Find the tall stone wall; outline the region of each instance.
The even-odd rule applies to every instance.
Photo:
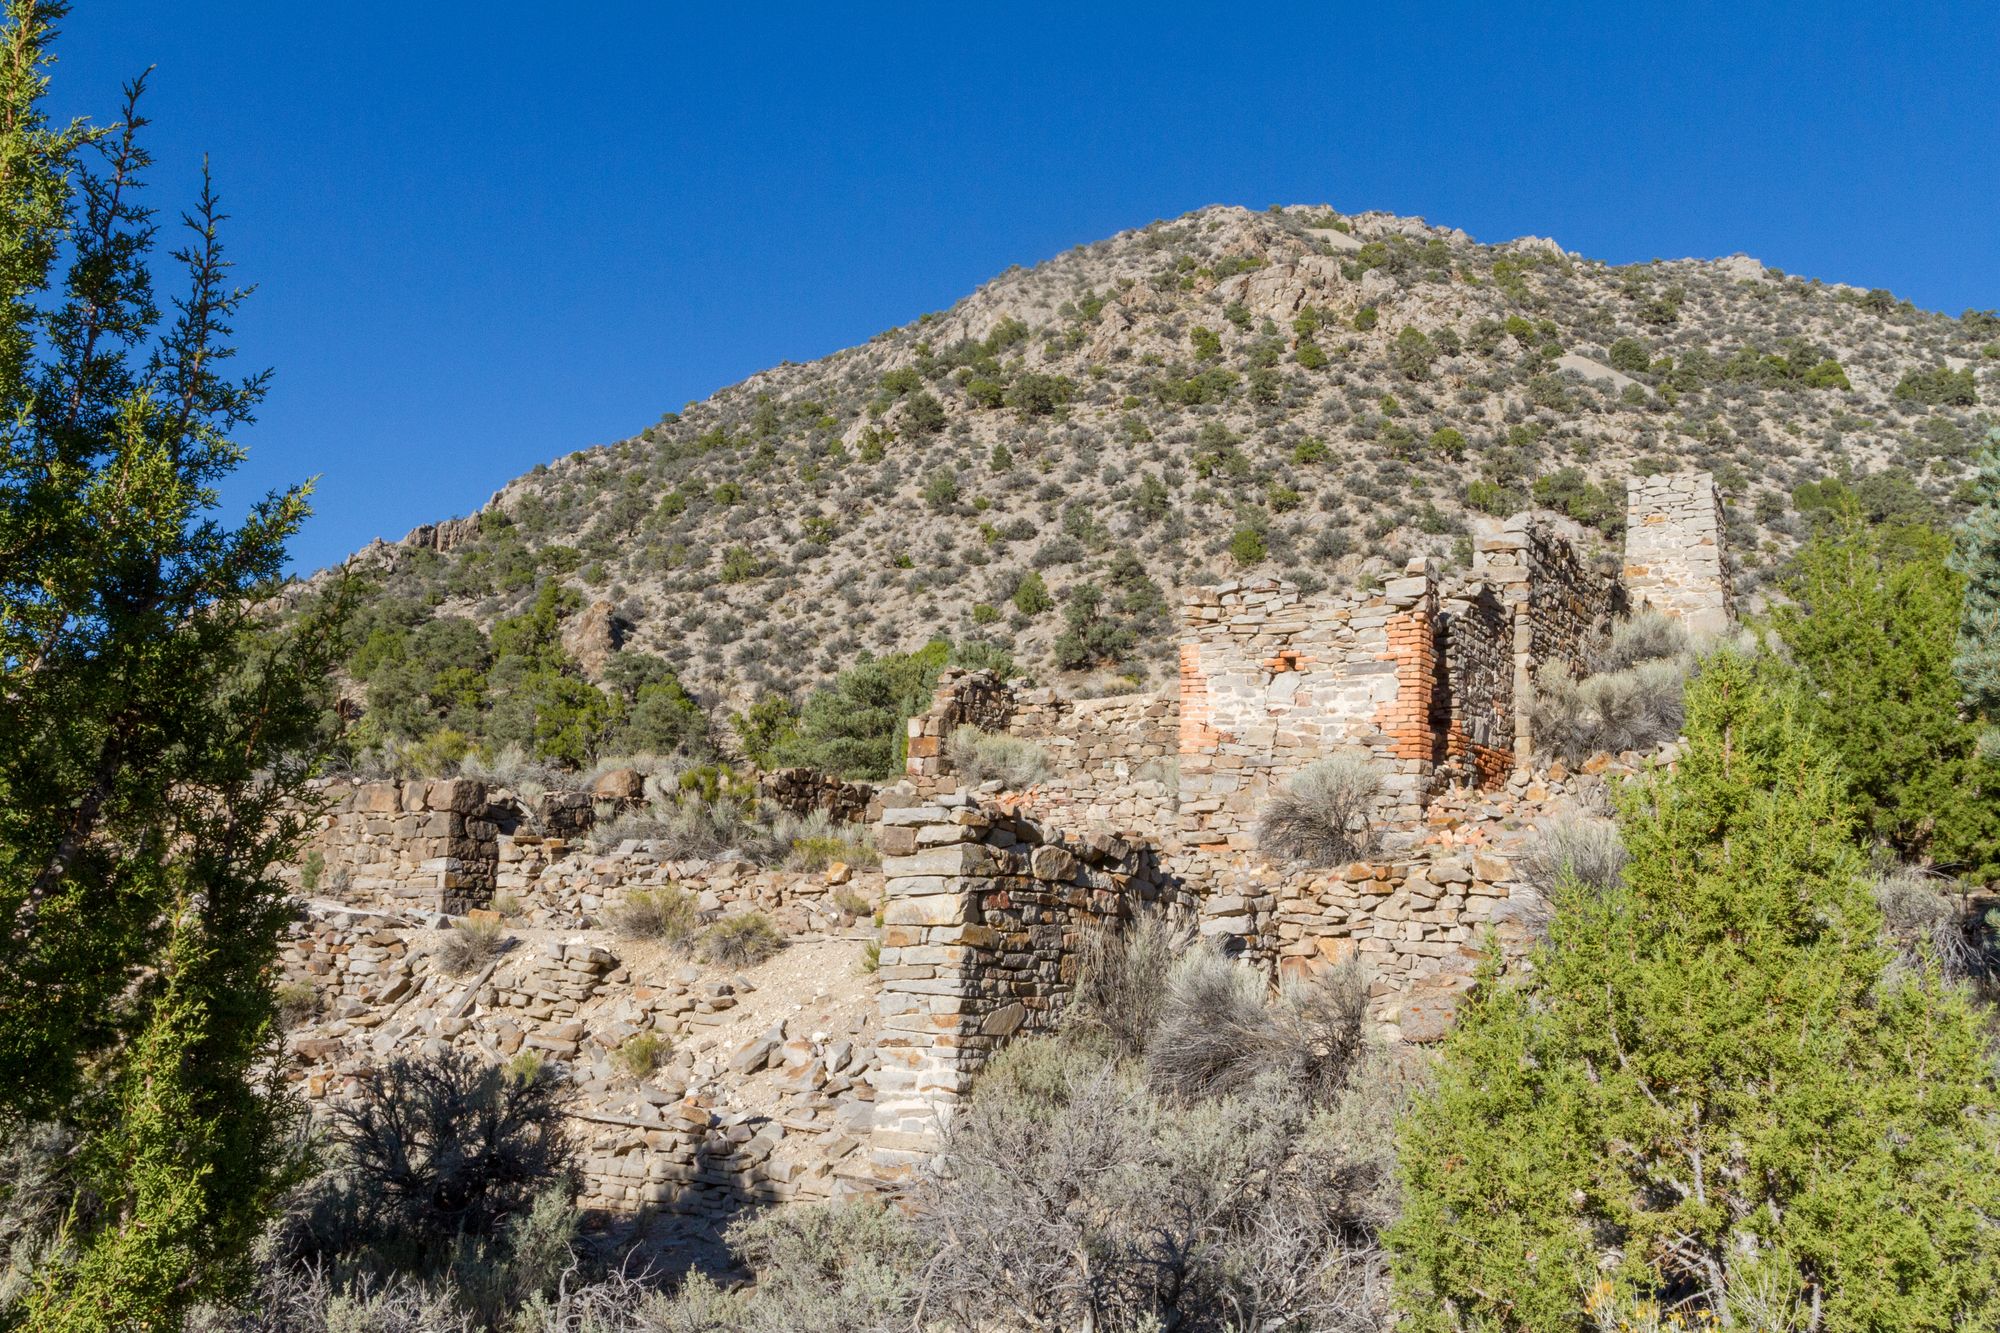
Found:
[[[1573,523],[1554,515],[1529,512],[1515,515],[1476,537],[1472,578],[1475,588],[1488,589],[1510,623],[1492,632],[1510,643],[1511,680],[1503,692],[1509,717],[1507,726],[1490,725],[1490,735],[1509,737],[1515,763],[1526,763],[1533,754],[1532,711],[1535,672],[1544,663],[1554,661],[1579,674],[1592,668],[1614,621],[1627,610],[1627,597],[1615,573],[1599,567],[1580,552],[1582,534]],[[1488,773],[1506,768],[1504,755],[1485,756]]]
[[[1445,671],[1446,761],[1439,774],[1457,785],[1490,785],[1499,781],[1514,767],[1515,703],[1514,611],[1486,581],[1476,579],[1449,591],[1439,599],[1438,631]]]
[[[1233,583],[1189,593],[1181,654],[1179,843],[1184,863],[1195,874],[1254,852],[1255,814],[1272,790],[1308,764],[1341,751],[1373,759],[1384,774],[1384,795],[1376,817],[1392,822],[1413,820],[1422,812],[1441,752],[1440,699],[1441,667],[1436,632],[1439,608],[1434,570],[1421,559],[1379,590],[1304,595],[1293,585],[1276,582]]]
[[[977,1070],[1000,1044],[1016,1035],[1048,1030],[1073,989],[1085,945],[1095,933],[1146,910],[1193,911],[1193,903],[1159,868],[1146,848],[1106,833],[1067,837],[1024,815],[952,794],[925,805],[885,811],[879,835],[885,876],[879,965],[880,1014],[874,1087],[875,1125],[872,1147],[878,1172],[892,1177],[932,1154]]]
[[[416,780],[341,784],[325,791],[330,805],[311,847],[319,853],[318,877],[351,905],[459,914],[489,904],[494,894],[500,826],[510,813],[494,807],[485,784],[472,779]],[[318,886],[301,885],[309,893],[319,891]]]
[[[1633,604],[1647,606],[1681,620],[1696,634],[1714,634],[1726,631],[1733,613],[1733,597],[1722,543],[1724,530],[1721,498],[1711,473],[1685,472],[1627,479],[1627,519],[1624,576]]]

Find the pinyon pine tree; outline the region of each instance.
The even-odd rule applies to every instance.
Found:
[[[1521,977],[1487,969],[1447,1042],[1437,1084],[1405,1121],[1400,1142],[1406,1213],[1391,1237],[1407,1329],[1563,1332],[1648,1323],[1666,1310],[1729,1327],[1842,1333],[1991,1328],[2000,1316],[2000,1190],[1994,1171],[1996,1094],[1971,1000],[1933,974],[1891,973],[1835,768],[1800,723],[1790,693],[1757,664],[1724,654],[1689,690],[1689,748],[1676,773],[1627,787],[1620,817],[1631,857],[1620,888],[1558,890],[1549,939]]]
[[[1977,505],[1956,529],[1951,567],[1965,579],[1964,598],[1952,668],[1963,688],[1967,700],[1984,725],[1981,748],[1988,757],[2000,757],[2000,441],[1982,457],[1972,484]]]
[[[0,1326],[71,1330],[171,1327],[191,1301],[232,1291],[289,1166],[295,1115],[273,1072],[273,961],[289,905],[270,868],[293,852],[305,826],[297,798],[318,741],[334,637],[318,619],[283,637],[264,629],[251,606],[282,569],[286,541],[306,513],[302,489],[267,497],[233,530],[214,517],[215,484],[242,456],[230,433],[251,419],[264,378],[226,379],[231,317],[239,302],[218,237],[219,208],[206,183],[174,253],[187,283],[167,314],[155,303],[149,266],[156,228],[137,198],[146,165],[135,83],[116,127],[52,126],[41,109],[55,4],[13,0],[0,33],[0,1143],[67,1143],[56,1167],[60,1199],[39,1235],[7,1257],[32,1272],[0,1272]],[[0,1184],[0,1206],[22,1219]]]

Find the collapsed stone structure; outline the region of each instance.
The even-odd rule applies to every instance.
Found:
[[[583,1089],[588,1201],[603,1210],[661,1209],[705,1216],[750,1203],[874,1188],[904,1176],[932,1153],[981,1065],[1002,1042],[1056,1022],[1091,938],[1146,913],[1175,917],[1274,978],[1353,963],[1368,970],[1375,1019],[1409,1041],[1435,1040],[1486,951],[1524,948],[1543,904],[1516,864],[1538,823],[1598,800],[1607,778],[1674,755],[1598,757],[1578,770],[1534,763],[1533,704],[1539,671],[1591,672],[1619,618],[1649,606],[1707,634],[1726,628],[1731,607],[1717,491],[1706,473],[1634,479],[1623,563],[1591,555],[1583,534],[1555,515],[1521,514],[1477,533],[1471,570],[1449,579],[1424,558],[1374,587],[1311,593],[1278,581],[1228,583],[1187,597],[1178,679],[1164,692],[1079,700],[975,672],[946,672],[929,710],[910,720],[905,781],[881,790],[795,769],[762,776],[765,800],[873,826],[881,870],[756,871],[735,860],[673,862],[638,840],[599,850],[579,837],[597,817],[644,790],[636,775],[614,775],[594,793],[521,798],[472,780],[353,784],[334,791],[302,892],[323,895],[297,933],[287,970],[315,985],[321,1021],[293,1036],[290,1054],[311,1096],[344,1096],[388,1053],[453,1046],[502,1060],[529,1049],[564,1062]],[[659,958],[627,959],[602,928],[608,913],[635,891],[686,888],[704,919],[760,911],[800,950],[845,949],[848,1009],[732,1028],[757,1003],[754,983]],[[1340,753],[1363,757],[1383,778],[1375,851],[1365,862],[1312,872],[1274,865],[1256,849],[1258,811],[1307,764]],[[1035,741],[1055,776],[1024,791],[962,790],[948,742],[961,726]],[[537,947],[466,980],[431,966],[440,922],[497,909]],[[620,1071],[620,1050],[650,1032],[676,1051],[666,1073]],[[865,983],[852,970],[871,938],[880,953]]]

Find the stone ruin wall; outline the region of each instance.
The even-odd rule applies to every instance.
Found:
[[[523,925],[579,929],[631,891],[676,886],[691,892],[704,916],[754,910],[764,912],[789,936],[809,938],[852,921],[835,897],[874,894],[880,873],[855,867],[831,877],[760,869],[741,861],[681,861],[662,856],[641,839],[599,849],[586,836],[593,811],[588,796],[554,792],[528,809],[476,779],[375,781],[336,780],[321,786],[327,808],[307,848],[320,859],[313,881],[292,871],[294,888],[302,897],[331,899],[345,906],[422,916],[461,916],[503,904]],[[816,791],[855,789],[855,784],[818,784]]]
[[[1683,473],[1628,478],[1626,547],[1623,577],[1634,606],[1648,606],[1680,619],[1697,635],[1717,635],[1728,628],[1735,608],[1723,542],[1725,531],[1720,493],[1710,473]]]
[[[853,884],[883,905],[876,1042],[865,1051],[786,1041],[782,1066],[803,1099],[785,1123],[809,1128],[820,1147],[804,1159],[781,1150],[786,1124],[734,1122],[695,1102],[585,1108],[587,1203],[596,1208],[710,1210],[781,1198],[818,1197],[895,1180],[932,1151],[978,1067],[1010,1036],[1047,1029],[1066,1002],[1088,937],[1146,912],[1174,913],[1276,976],[1356,962],[1369,970],[1373,1016],[1410,1041],[1440,1036],[1489,939],[1509,953],[1524,947],[1544,906],[1514,868],[1537,823],[1585,798],[1607,773],[1531,768],[1533,672],[1550,660],[1587,672],[1629,598],[1709,630],[1730,606],[1713,481],[1699,475],[1634,480],[1624,583],[1582,557],[1563,522],[1524,514],[1478,534],[1472,571],[1448,584],[1422,559],[1378,589],[1309,595],[1281,583],[1237,583],[1190,595],[1179,684],[1166,692],[1080,701],[999,683],[988,673],[946,673],[930,712],[910,722],[907,790],[878,792],[804,773],[765,775],[766,795],[781,805],[877,818],[884,865]],[[697,893],[705,915],[757,908],[802,940],[857,926],[823,880],[659,859],[642,843],[598,851],[577,839],[593,816],[589,796],[549,797],[529,810],[474,781],[337,785],[318,842],[322,879],[348,906],[314,908],[287,954],[288,972],[315,980],[322,1003],[352,1027],[344,1039],[297,1052],[309,1096],[328,1095],[372,1058],[434,1042],[600,1062],[630,1032],[722,1013],[726,983],[638,985],[596,945],[558,945],[525,976],[455,982],[417,967],[408,916],[487,909],[498,899],[537,926],[578,927],[633,889],[677,883]],[[1365,862],[1326,871],[1283,872],[1255,854],[1254,818],[1273,787],[1314,760],[1342,749],[1369,754],[1388,776],[1380,850]],[[959,724],[1032,739],[1049,751],[1053,776],[1030,791],[976,798],[961,794],[943,750]],[[611,994],[618,1007],[585,1026],[568,1015]],[[777,1043],[765,1043],[744,1069],[779,1068]]]
[[[880,990],[872,1147],[877,1173],[896,1180],[935,1153],[953,1111],[970,1089],[973,1076],[997,1047],[1014,1036],[1049,1030],[1071,991],[1089,938],[1143,911],[1167,911],[1192,916],[1195,902],[1159,869],[1147,848],[1107,833],[1065,834],[1013,809],[951,793],[924,805],[886,811],[879,835],[885,876],[878,975]]]
[[[991,672],[951,669],[941,676],[930,711],[909,719],[907,776],[921,798],[959,789],[960,781],[945,752],[952,730],[967,725],[1036,742],[1049,758],[1050,775],[1019,796],[1018,804],[1039,816],[1074,827],[1098,826],[1139,833],[1162,844],[1174,827],[1180,701],[1177,690],[1082,699],[1066,698],[1047,688],[1030,689],[996,679]]]
[[[1377,592],[1327,592],[1305,597],[1292,585],[1272,581],[1227,584],[1189,594],[1181,659],[1179,831],[1184,871],[1207,882],[1224,867],[1254,857],[1256,812],[1275,788],[1313,761],[1344,751],[1372,759],[1383,776],[1384,795],[1377,817],[1397,824],[1417,819],[1426,803],[1438,758],[1433,719],[1438,697],[1437,593],[1434,569],[1421,559]]]
[[[317,884],[299,885],[306,894],[325,892],[352,906],[457,914],[490,904],[495,891],[501,812],[490,805],[485,784],[463,778],[329,785],[324,791],[328,804],[307,854],[318,853]]]

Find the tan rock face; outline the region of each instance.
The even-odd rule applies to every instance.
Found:
[[[606,665],[622,644],[622,628],[609,601],[599,600],[571,618],[563,633],[563,646],[585,677],[594,681],[601,679]]]
[[[603,775],[592,785],[592,795],[600,800],[637,801],[644,798],[644,776],[634,769],[624,768],[613,770]]]

